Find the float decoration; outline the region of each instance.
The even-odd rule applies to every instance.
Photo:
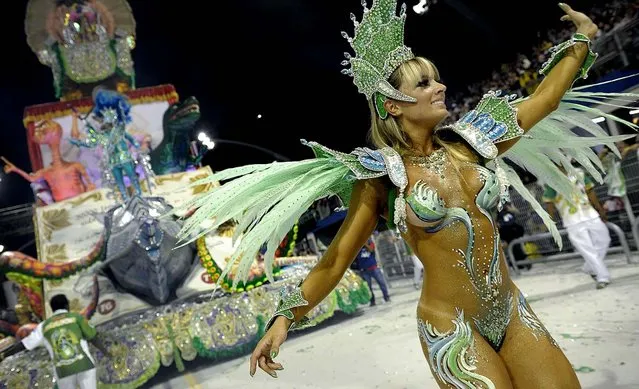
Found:
[[[214,288],[232,246],[232,237],[223,231],[213,231],[193,245],[173,250],[182,219],[159,216],[219,184],[212,180],[203,185],[197,183],[213,174],[209,167],[197,169],[207,148],[198,149],[192,139],[194,126],[200,117],[199,101],[192,96],[180,102],[172,84],[136,89],[131,54],[135,41],[135,21],[126,0],[29,0],[25,23],[29,45],[41,61],[52,68],[58,102],[27,107],[24,116],[32,168],[37,171],[51,162],[53,152],[36,141],[41,121],[55,121],[63,133],[62,139],[79,139],[81,118],[88,138],[100,139],[109,163],[96,165],[113,175],[112,146],[124,139],[127,147],[120,147],[115,154],[122,155],[131,151],[132,137],[139,133],[138,144],[147,143],[148,157],[136,162],[149,170],[153,182],[143,182],[129,199],[118,184],[124,202],[115,202],[111,190],[94,180],[97,189],[35,208],[34,219],[38,259],[16,252],[4,253],[0,258],[0,267],[11,272],[20,282],[22,303],[32,317],[23,317],[24,333],[33,328],[34,322],[51,314],[49,305],[41,303],[53,294],[65,293],[75,311],[86,305],[83,311],[97,328],[100,348],[92,350],[97,362],[99,387],[113,389],[138,388],[154,376],[160,367],[174,365],[181,371],[185,362],[200,357],[215,359],[241,356],[249,352],[263,335],[266,318],[271,316],[282,286],[298,284],[310,270],[317,257],[293,257],[298,230],[296,225],[278,247],[279,265],[273,283],[267,283],[258,255],[253,279],[235,288]],[[45,349],[15,354],[0,362],[0,388],[54,388],[50,359]],[[368,285],[349,269],[336,287],[308,316],[315,325],[339,311],[351,313],[370,300]],[[81,149],[62,141],[60,153],[65,160],[82,162],[88,170],[91,166],[81,159]],[[114,107],[97,104],[92,97],[94,89],[97,95],[117,96]],[[21,329],[10,322],[10,333]],[[226,286],[232,285],[233,279],[226,279]],[[86,282],[93,279],[93,288]]]
[[[27,6],[25,29],[28,44],[41,63],[51,68],[53,75],[55,96],[61,100],[68,101],[91,95],[92,89],[98,85],[108,85],[111,89],[123,92],[135,88],[135,76],[131,52],[135,46],[135,20],[128,2],[124,0],[80,0],[74,1],[30,0]]]
[[[186,171],[189,166],[193,166],[198,165],[206,149],[202,149],[196,155],[192,155],[190,146],[194,127],[200,116],[200,107],[197,99],[191,96],[181,102],[175,102],[168,107],[164,114],[162,123],[163,135],[161,143],[152,150],[150,154],[152,170],[158,175],[175,173]]]
[[[214,298],[204,295],[131,314],[124,318],[100,325],[96,328],[109,356],[93,349],[97,359],[99,388],[133,389],[142,385],[158,372],[160,365],[169,366],[175,361],[177,351],[180,358],[187,361],[193,360],[199,356],[217,360],[245,355],[251,350],[263,335],[265,319],[272,314],[272,308],[278,300],[281,287],[285,285],[295,285],[301,281],[310,269],[310,265],[297,265],[282,271],[279,280],[247,292],[228,294]],[[8,358],[0,364],[0,388],[26,388],[37,382],[39,388],[54,388],[49,356],[42,351],[28,353],[23,352]],[[370,296],[367,284],[351,270],[347,271],[337,287],[315,308],[307,315],[313,322],[318,323],[333,315],[337,309],[350,313],[360,304],[368,303]]]
[[[4,157],[0,157],[5,164],[4,169],[5,173],[15,172],[31,183],[33,188],[39,181],[43,181],[46,188],[51,193],[51,197],[43,195],[43,191],[36,190],[36,196],[43,204],[65,200],[94,189],[95,187],[86,171],[85,167],[80,162],[70,162],[63,159],[60,150],[63,131],[60,124],[50,119],[46,119],[35,124],[33,139],[39,145],[48,147],[50,151],[52,160],[50,165],[29,174],[18,168]]]

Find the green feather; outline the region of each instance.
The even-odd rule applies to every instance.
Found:
[[[561,250],[563,245],[563,241],[555,223],[547,212],[525,186],[515,171],[510,166],[506,166],[505,170],[510,183],[513,187],[524,199],[530,203],[534,210],[540,217],[553,237],[559,248]]]
[[[562,165],[568,173],[572,171],[571,160],[575,160],[597,181],[602,182],[603,165],[591,147],[602,145],[608,146],[616,155],[621,156],[613,143],[636,136],[632,135],[610,136],[598,125],[592,121],[592,117],[605,117],[631,129],[637,131],[639,127],[633,123],[584,104],[589,103],[624,108],[630,108],[616,103],[621,102],[633,102],[639,99],[639,94],[627,93],[614,93],[586,92],[580,91],[593,85],[575,88],[565,94],[557,109],[530,129],[527,134],[521,137],[517,143],[499,158],[507,159],[539,178],[543,179],[545,183],[567,198],[571,198],[575,189],[568,177],[557,166]],[[551,232],[557,244],[561,247],[561,238],[553,221],[536,199],[526,188],[513,170],[509,167],[506,171],[511,184],[533,207]],[[588,132],[591,136],[579,136],[574,132],[574,128],[580,128]],[[523,98],[512,102],[515,106],[528,98]],[[618,79],[594,85],[600,85],[620,80]]]
[[[228,169],[192,184],[197,185],[231,179],[223,185],[215,188],[182,206],[180,210],[197,208],[195,212],[186,220],[179,234],[180,245],[188,244],[230,220],[239,221],[233,239],[239,239],[239,243],[218,280],[218,284],[228,275],[237,263],[237,268],[234,274],[233,287],[246,280],[251,267],[260,248],[266,243],[268,248],[265,257],[265,271],[269,280],[273,282],[273,269],[274,255],[281,242],[300,217],[316,200],[335,194],[349,195],[354,181],[348,179],[351,174],[350,168],[332,158],[315,158],[302,161],[254,165]]]

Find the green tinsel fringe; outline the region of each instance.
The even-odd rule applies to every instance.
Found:
[[[216,360],[232,358],[245,355],[252,352],[254,348],[265,333],[266,320],[262,316],[258,315],[256,319],[258,330],[255,339],[252,341],[240,346],[219,350],[212,350],[207,348],[203,343],[199,337],[193,337],[193,345],[199,356],[205,357],[211,359]]]
[[[62,97],[62,86],[63,88],[65,74],[62,55],[57,44],[54,48],[55,55],[60,65],[58,68],[59,81],[56,84],[55,76],[53,81],[54,87],[55,97],[58,99]]]
[[[349,290],[349,294],[350,304],[347,304],[342,297],[341,294],[337,293],[337,299],[338,305],[343,312],[349,314],[354,313],[357,309],[359,304],[360,305],[366,304],[370,301],[371,297],[370,291],[366,283],[362,279],[359,289],[355,290]]]
[[[172,327],[170,324],[167,324],[167,329],[171,343],[173,348],[173,352],[175,364],[177,369],[180,372],[184,372],[185,368],[183,361],[181,357],[180,351],[175,342],[175,339]]]
[[[130,90],[136,89],[135,88],[135,72],[132,73],[134,74],[129,75],[125,73],[120,68],[116,66],[115,74],[120,77],[123,78],[127,79],[130,85]]]
[[[259,287],[269,281],[266,275],[256,278],[245,283],[241,281],[239,282],[237,288],[230,288],[230,291],[234,293],[240,293],[249,290],[253,288]],[[274,266],[273,269],[273,276],[276,277],[280,275],[281,271],[280,267]],[[233,284],[233,279],[225,275],[224,282],[229,286]],[[222,274],[222,270],[213,262],[215,267],[219,269],[217,274]]]

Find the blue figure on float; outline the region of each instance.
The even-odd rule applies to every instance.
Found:
[[[153,174],[146,155],[141,155],[137,160],[131,152],[130,145],[139,150],[141,146],[133,136],[127,132],[126,126],[131,122],[131,105],[126,96],[116,92],[104,89],[97,89],[94,93],[94,107],[85,121],[87,136],[83,139],[70,139],[71,143],[80,147],[95,148],[101,145],[102,157],[103,181],[113,188],[117,187],[123,201],[129,200],[129,196],[125,182],[126,176],[134,188],[136,195],[141,196],[142,192],[139,178],[136,172],[136,164],[141,164],[147,181]]]

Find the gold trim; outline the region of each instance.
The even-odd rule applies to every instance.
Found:
[[[66,250],[66,243],[60,244],[51,244],[47,246],[45,250],[46,254],[45,263],[63,263],[69,260]]]
[[[102,192],[100,191],[93,191],[87,195],[77,198],[73,200],[69,200],[68,203],[73,206],[76,207],[90,200],[94,200],[95,202],[102,201]]]
[[[71,226],[69,219],[70,215],[69,214],[68,209],[63,208],[61,209],[56,209],[46,210],[42,212],[41,218],[43,225],[43,236],[46,241],[50,241],[52,236],[52,232]]]
[[[160,176],[155,179],[157,186],[161,185],[166,182],[178,182],[182,180],[187,174],[187,172],[184,172],[180,173],[176,173],[169,175]]]
[[[194,186],[192,190],[192,195],[196,195],[205,192],[209,190],[213,187],[213,183],[207,183],[209,184],[205,184]],[[189,183],[190,185],[196,182],[206,178],[210,176],[209,174],[203,173],[205,174],[200,174],[189,178]]]
[[[70,108],[55,110],[40,114],[29,114],[23,117],[23,124],[26,128],[30,122],[36,122],[48,119],[53,119],[62,117],[71,116],[73,112]],[[172,92],[168,93],[164,93],[153,96],[143,96],[136,98],[128,97],[132,105],[146,104],[164,101],[171,105],[170,101],[178,101],[178,96],[177,92]],[[92,104],[74,107],[79,113],[87,114],[92,107]]]

